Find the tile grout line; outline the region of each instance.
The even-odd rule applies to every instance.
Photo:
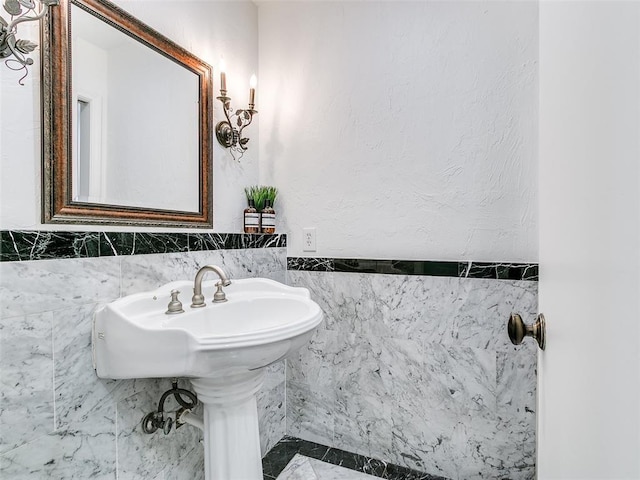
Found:
[[[50,324],[51,348],[51,364],[52,386],[53,408],[53,432],[57,431],[57,419],[56,396],[56,386],[55,363],[55,351],[54,328],[54,315],[51,313]]]
[[[114,438],[115,444],[115,462],[116,476],[116,480],[118,480],[119,476],[119,460],[118,437],[118,402],[115,402],[115,440]]]

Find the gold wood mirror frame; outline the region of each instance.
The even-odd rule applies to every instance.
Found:
[[[60,4],[50,9],[41,29],[42,61],[43,134],[42,159],[43,163],[42,190],[42,215],[44,223],[100,224],[212,228],[212,146],[213,100],[212,67],[107,0],[60,0]],[[73,200],[72,172],[73,138],[72,111],[74,107],[72,99],[71,10],[72,5],[82,9],[195,74],[198,82],[198,128],[199,184],[185,188],[199,188],[199,211],[187,211],[83,202]],[[171,177],[170,170],[164,174]]]

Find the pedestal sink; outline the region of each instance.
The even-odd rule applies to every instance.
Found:
[[[208,303],[205,308],[189,308],[193,281],[170,282],[156,290],[123,297],[105,306],[95,313],[93,328],[94,367],[99,377],[117,379],[173,377],[188,377],[204,407],[205,473],[206,480],[262,480],[262,473],[256,401],[256,394],[262,385],[265,367],[284,358],[302,346],[321,322],[323,314],[318,305],[311,300],[307,289],[290,287],[268,279],[256,278],[235,280],[224,289],[228,301],[217,304]],[[169,315],[165,313],[173,290],[183,291],[184,313]],[[215,290],[214,281],[203,282],[203,291],[211,296]]]

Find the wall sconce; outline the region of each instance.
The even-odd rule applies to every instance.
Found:
[[[28,67],[35,63],[27,55],[34,51],[38,44],[27,40],[16,39],[17,27],[20,23],[31,21],[38,21],[44,17],[49,7],[60,4],[58,0],[4,0],[4,10],[11,16],[9,22],[0,16],[0,59],[5,59],[5,65],[12,70],[16,71],[25,70],[25,75],[17,82],[21,85],[25,85],[22,82],[28,74]],[[29,16],[30,12],[35,15]]]
[[[216,137],[219,143],[225,148],[229,148],[234,159],[239,161],[248,147],[249,138],[243,136],[243,131],[252,121],[254,115],[258,113],[255,109],[255,88],[257,84],[256,76],[253,74],[250,80],[249,101],[248,110],[240,109],[233,112],[230,104],[231,98],[227,96],[226,81],[226,75],[223,64],[221,61],[220,88],[220,96],[216,98],[221,101],[223,105],[226,121],[220,121],[216,126]],[[239,154],[238,158],[235,154]]]

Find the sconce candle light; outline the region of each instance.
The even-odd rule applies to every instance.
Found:
[[[19,84],[23,85],[22,81],[28,74],[28,67],[35,63],[27,55],[36,49],[38,45],[28,40],[16,39],[17,27],[20,23],[31,21],[38,21],[45,16],[48,7],[58,5],[59,0],[4,0],[3,8],[10,16],[9,22],[0,16],[0,59],[5,59],[5,65],[12,70],[18,71],[25,70],[24,76],[19,80]]]
[[[221,61],[220,86],[220,96],[216,98],[221,101],[223,105],[226,120],[220,121],[216,126],[216,137],[219,143],[225,148],[229,148],[234,159],[239,160],[248,148],[247,145],[249,138],[243,136],[243,131],[252,121],[254,115],[258,113],[255,109],[255,89],[257,82],[256,76],[252,75],[250,82],[249,99],[248,109],[240,109],[233,112],[230,104],[232,99],[227,96],[226,81],[226,73],[224,69],[224,65]]]

